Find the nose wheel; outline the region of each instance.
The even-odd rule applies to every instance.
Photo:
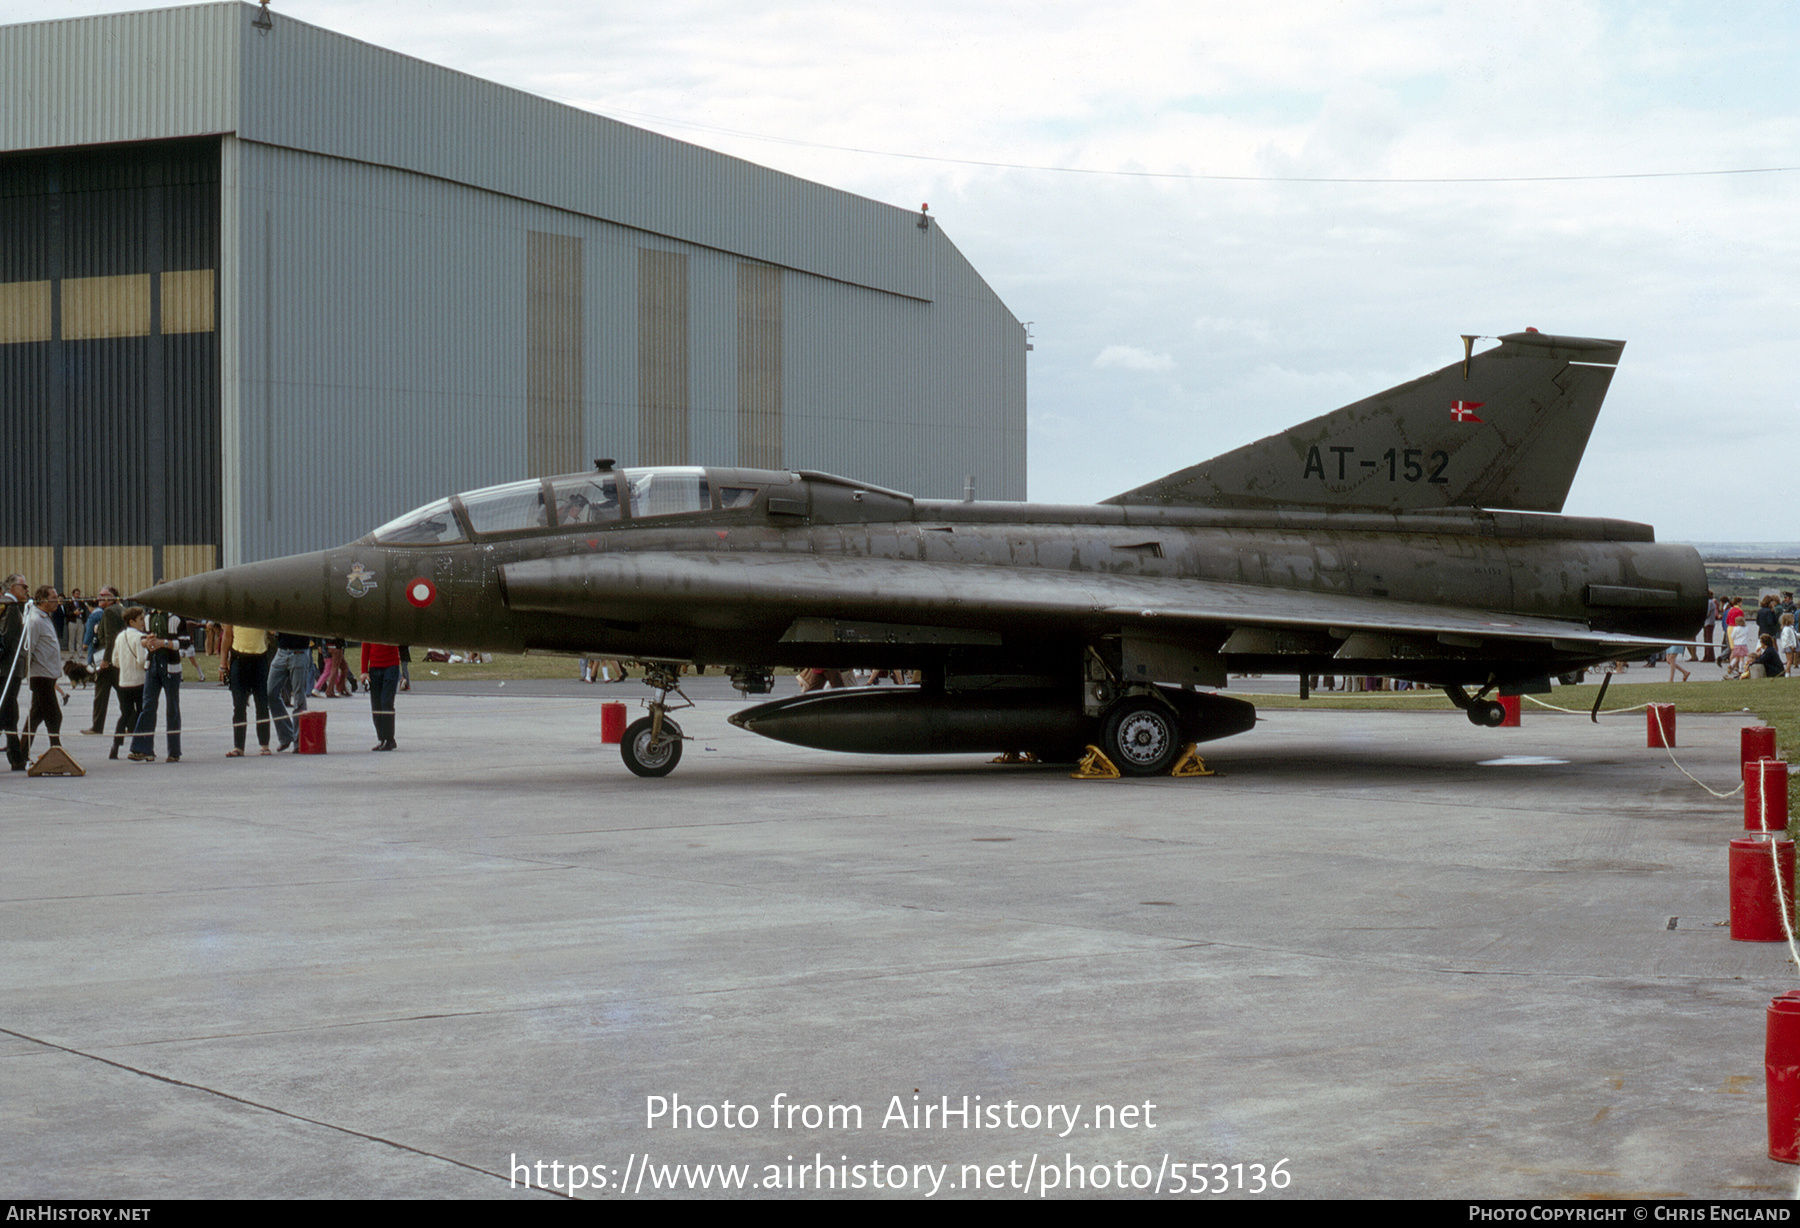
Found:
[[[661,717],[660,724],[655,716],[646,716],[634,722],[626,729],[621,744],[622,759],[629,770],[640,777],[663,777],[673,771],[681,759],[683,736],[680,726],[671,718]]]
[[[680,762],[685,736],[680,727],[668,714],[671,709],[694,706],[680,690],[680,674],[665,666],[648,662],[644,682],[657,691],[657,697],[645,703],[650,713],[627,726],[621,741],[621,756],[627,768],[637,776],[651,778],[667,776]],[[678,696],[682,702],[673,705],[668,701],[671,695]]]

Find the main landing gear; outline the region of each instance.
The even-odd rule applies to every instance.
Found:
[[[1108,758],[1126,775],[1150,776],[1167,774],[1184,748],[1177,713],[1167,704],[1152,697],[1137,695],[1123,698],[1112,705],[1104,719],[1101,745]]]
[[[648,662],[644,682],[658,691],[657,698],[646,702],[650,714],[633,722],[625,729],[621,744],[621,756],[627,768],[639,777],[663,777],[673,771],[680,761],[684,736],[680,727],[668,714],[671,709],[694,706],[681,691],[679,674],[663,665]],[[681,704],[671,705],[668,699],[671,694],[681,697]]]
[[[1483,727],[1498,728],[1506,721],[1506,711],[1499,701],[1485,698],[1493,684],[1491,682],[1472,698],[1459,686],[1446,686],[1442,688],[1449,699],[1464,711],[1471,723]]]

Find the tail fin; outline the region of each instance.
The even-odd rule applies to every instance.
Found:
[[[1474,506],[1560,513],[1624,346],[1622,341],[1552,336],[1531,331],[1503,336],[1499,347],[1105,501],[1114,504],[1189,505],[1242,508],[1300,507],[1351,510],[1395,511]]]

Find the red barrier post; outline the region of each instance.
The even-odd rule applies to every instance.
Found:
[[[1800,990],[1790,990],[1775,997],[1767,1008],[1765,1054],[1769,1155],[1771,1159],[1791,1164],[1800,1163]]]
[[[1676,719],[1675,706],[1671,703],[1651,703],[1646,707],[1647,748],[1672,748],[1676,746]]]
[[[1788,765],[1782,760],[1765,759],[1743,765],[1744,793],[1744,830],[1754,832],[1782,832],[1788,827]]]
[[[1731,840],[1729,856],[1730,902],[1730,936],[1735,941],[1765,942],[1784,941],[1786,934],[1781,913],[1784,900],[1792,918],[1794,867],[1794,843],[1790,840],[1748,835]],[[1779,893],[1776,878],[1776,865],[1780,867]]]

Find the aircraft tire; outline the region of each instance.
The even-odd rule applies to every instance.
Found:
[[[1468,712],[1470,721],[1479,726],[1491,728],[1501,727],[1506,718],[1505,708],[1497,701],[1475,701]]]
[[[1182,741],[1179,719],[1169,707],[1155,699],[1133,696],[1120,701],[1109,710],[1104,724],[1102,749],[1123,775],[1150,776],[1167,774],[1182,750]]]
[[[674,721],[665,716],[662,722],[662,740],[652,743],[653,717],[646,716],[632,723],[625,731],[620,744],[622,759],[629,770],[640,777],[654,778],[668,775],[679,763],[682,751],[682,731]]]

